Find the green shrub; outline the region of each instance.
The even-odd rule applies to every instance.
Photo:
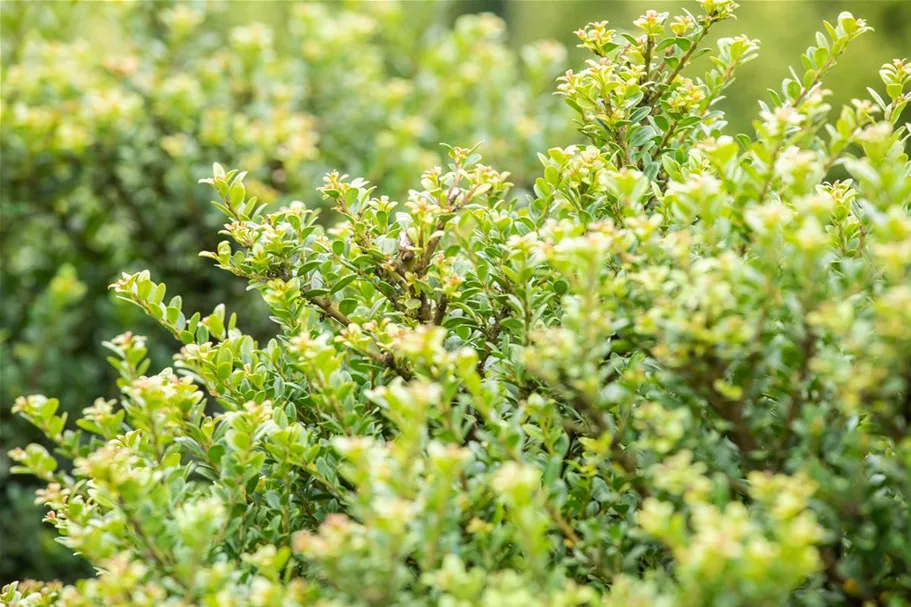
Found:
[[[361,180],[331,172],[320,191],[342,220],[324,228],[314,208],[298,202],[269,214],[245,191],[245,174],[215,166],[211,179],[230,239],[204,255],[260,292],[279,333],[258,344],[224,306],[192,315],[146,272],[124,275],[112,289],[161,323],[183,345],[171,368],[149,376],[145,338],[125,333],[108,344],[121,389],[120,401],[100,399],[67,431],[56,400],[32,395],[15,406],[76,463],[72,474],[57,471],[55,458],[37,444],[12,453],[20,468],[49,483],[39,495],[64,543],[100,568],[96,577],[73,586],[8,586],[3,600],[72,605],[658,605],[905,604],[911,590],[911,437],[911,168],[898,119],[910,95],[911,65],[898,61],[881,68],[886,93],[845,107],[831,124],[821,81],[851,40],[868,30],[863,21],[843,12],[806,53],[804,74],[787,79],[762,107],[754,136],[725,134],[724,116],[715,106],[739,65],[755,57],[758,44],[745,38],[719,39],[712,72],[697,80],[681,75],[713,26],[737,6],[726,0],[703,0],[699,17],[648,13],[635,22],[637,35],[619,35],[597,22],[577,33],[594,58],[558,85],[590,144],[548,150],[532,197],[512,196],[510,176],[480,163],[474,150],[451,148],[449,169],[430,168],[401,205]],[[848,171],[850,180],[827,180],[835,167]]]
[[[382,182],[390,195],[405,196],[411,177],[439,161],[440,140],[469,145],[478,141],[530,188],[538,168],[535,153],[573,130],[550,83],[564,68],[565,48],[546,41],[514,52],[505,45],[503,22],[490,15],[467,15],[445,28],[446,3],[351,3],[347,9],[311,3],[280,7],[289,13],[282,38],[264,24],[237,25],[236,4],[3,2],[2,170],[0,200],[4,213],[0,254],[3,258],[2,367],[0,374],[4,442],[23,446],[38,437],[10,419],[10,407],[16,395],[38,391],[56,394],[74,415],[116,377],[105,363],[100,341],[127,327],[147,334],[155,326],[114,302],[106,286],[124,270],[137,270],[152,264],[193,308],[206,309],[228,300],[248,318],[245,329],[257,339],[271,334],[267,312],[252,298],[243,299],[244,285],[198,263],[198,251],[216,246],[221,217],[197,182],[214,160],[252,167],[246,187],[267,203],[311,195],[324,172],[335,167]],[[0,556],[0,579],[68,574],[32,551],[37,544],[18,535],[16,519],[39,516],[35,509],[3,519],[1,542],[18,548]],[[0,492],[0,509],[12,508],[21,488],[12,483]],[[170,351],[158,342],[151,355],[156,364],[166,364]],[[9,462],[0,462],[0,480],[7,485]]]

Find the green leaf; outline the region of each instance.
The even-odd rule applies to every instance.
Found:
[[[357,276],[353,274],[348,275],[343,277],[334,283],[330,289],[330,293],[334,294],[342,290],[348,286],[356,280],[357,280]]]

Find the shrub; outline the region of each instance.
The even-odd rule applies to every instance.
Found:
[[[699,17],[649,12],[635,22],[636,35],[619,35],[600,22],[576,32],[595,57],[558,85],[590,144],[548,150],[533,198],[513,197],[509,175],[482,164],[474,150],[452,147],[449,169],[430,168],[401,205],[361,180],[330,172],[320,190],[342,220],[326,229],[314,209],[298,202],[269,214],[245,191],[245,174],[215,166],[211,179],[230,239],[205,255],[261,293],[279,333],[260,345],[221,304],[207,315],[191,314],[146,272],[124,275],[112,289],[159,321],[183,345],[171,368],[149,376],[146,339],[127,333],[107,344],[120,377],[120,401],[98,399],[69,431],[54,399],[31,395],[15,406],[76,463],[72,475],[56,471],[56,460],[37,444],[11,454],[20,467],[49,483],[39,495],[64,543],[99,567],[99,575],[74,587],[8,586],[4,598],[41,604],[374,605],[658,605],[903,604],[911,592],[909,386],[911,371],[911,170],[898,117],[908,100],[911,65],[898,60],[880,70],[886,93],[844,108],[831,124],[820,81],[866,24],[844,12],[804,55],[805,74],[788,78],[762,107],[754,136],[728,136],[717,103],[739,65],[755,57],[758,43],[745,38],[719,39],[712,72],[695,80],[681,74],[712,27],[737,6],[727,0],[703,0]],[[835,169],[849,172],[849,180],[826,177]]]
[[[23,446],[38,437],[10,421],[10,407],[17,394],[39,391],[56,394],[74,415],[115,378],[97,345],[117,326],[148,333],[155,325],[114,304],[106,286],[124,270],[138,270],[152,263],[192,308],[207,309],[228,300],[247,318],[246,330],[256,338],[269,336],[268,313],[243,298],[243,284],[198,263],[198,250],[216,246],[220,215],[195,182],[216,159],[251,168],[246,187],[264,202],[278,203],[311,191],[328,168],[339,168],[381,182],[391,196],[404,196],[410,177],[439,161],[439,140],[467,144],[478,141],[530,188],[537,163],[535,152],[570,127],[551,91],[551,81],[562,71],[566,49],[545,41],[514,52],[505,45],[503,23],[491,15],[466,15],[444,28],[446,3],[354,3],[347,9],[311,3],[287,7],[288,23],[277,31],[259,23],[232,26],[236,6],[223,3],[47,3],[3,2],[2,172],[0,194],[4,216],[0,254],[3,258],[2,385],[4,440]],[[40,545],[18,536],[16,518],[38,516],[36,511],[3,518],[3,540],[12,549],[0,558],[0,577],[59,574],[42,554],[18,553]],[[0,500],[0,509],[13,507],[22,488],[11,483]],[[159,342],[150,355],[157,364],[167,363],[169,350]],[[63,32],[80,32],[70,41]]]

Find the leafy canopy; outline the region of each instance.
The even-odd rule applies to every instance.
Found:
[[[548,150],[532,197],[512,197],[508,175],[482,164],[475,150],[450,148],[450,167],[428,169],[403,203],[381,196],[366,181],[330,172],[320,190],[339,220],[325,229],[313,207],[299,202],[268,215],[244,187],[245,174],[215,165],[211,179],[228,238],[206,256],[260,292],[278,329],[274,339],[257,344],[221,304],[209,315],[191,314],[146,272],[124,275],[112,289],[159,321],[183,344],[172,368],[148,376],[145,338],[126,333],[109,343],[122,394],[118,402],[98,400],[69,431],[52,398],[23,397],[16,407],[76,462],[71,476],[38,444],[13,453],[21,468],[49,482],[39,496],[65,543],[101,567],[99,575],[74,587],[8,587],[5,600],[28,595],[33,604],[380,605],[661,605],[900,604],[910,594],[911,476],[911,170],[899,117],[909,98],[910,64],[898,60],[880,70],[886,94],[845,106],[832,124],[821,81],[852,40],[868,30],[863,21],[843,12],[802,58],[805,66],[762,104],[754,135],[729,136],[717,104],[739,65],[757,56],[757,42],[745,38],[719,39],[711,71],[697,80],[684,75],[712,27],[737,8],[730,0],[703,0],[700,16],[647,12],[626,35],[594,22],[576,33],[595,57],[558,84],[589,144]]]

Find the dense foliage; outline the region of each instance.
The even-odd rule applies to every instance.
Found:
[[[248,175],[216,165],[210,179],[228,238],[204,255],[260,293],[278,330],[274,338],[259,342],[243,331],[245,320],[219,304],[208,314],[192,313],[146,271],[123,275],[112,290],[162,324],[182,345],[172,367],[150,375],[146,338],[127,333],[107,344],[120,377],[120,399],[95,401],[69,431],[55,399],[30,395],[15,407],[76,464],[70,474],[39,444],[12,453],[20,468],[48,482],[39,495],[64,543],[99,567],[99,575],[69,587],[29,584],[5,589],[2,600],[33,605],[656,605],[905,604],[911,592],[911,261],[911,171],[900,114],[910,98],[911,64],[896,60],[879,71],[885,92],[843,108],[831,124],[821,81],[852,40],[869,30],[863,21],[843,12],[803,56],[803,67],[763,104],[752,135],[730,136],[716,104],[740,65],[757,56],[757,42],[743,37],[718,40],[711,72],[694,80],[681,72],[708,48],[704,38],[737,7],[728,0],[702,0],[700,16],[648,12],[635,22],[635,34],[618,34],[601,21],[576,32],[593,57],[580,72],[567,72],[558,85],[589,144],[548,149],[532,196],[514,196],[510,175],[483,164],[475,150],[451,147],[449,168],[429,168],[401,204],[360,179],[331,171],[319,190],[340,220],[325,228],[315,206],[298,202],[268,213],[247,189]],[[836,169],[852,177],[832,181]]]
[[[440,161],[440,140],[469,145],[484,139],[486,152],[530,186],[537,171],[536,152],[572,129],[552,91],[552,80],[565,69],[565,48],[545,41],[514,52],[506,47],[503,22],[490,15],[466,15],[447,29],[445,3],[350,3],[349,8],[308,3],[294,7],[283,39],[262,23],[231,26],[231,3],[172,4],[160,2],[102,3],[2,2],[3,84],[0,96],[3,169],[0,179],[2,283],[2,412],[4,444],[23,445],[37,438],[24,424],[11,422],[10,407],[16,395],[40,390],[59,395],[66,411],[77,413],[115,379],[98,344],[119,327],[148,332],[154,326],[113,301],[106,286],[124,271],[153,266],[195,308],[208,309],[227,299],[246,316],[246,330],[256,337],[269,336],[269,316],[253,297],[243,298],[244,285],[198,263],[199,248],[215,247],[221,218],[197,183],[214,159],[252,168],[245,185],[264,202],[277,203],[312,192],[326,170],[338,168],[381,182],[391,196],[404,196],[412,176]],[[22,511],[34,491],[7,480],[9,467],[0,462],[0,509],[21,514],[2,517],[0,580],[19,574],[59,575],[33,535],[21,535],[19,519],[38,520],[37,510]],[[170,353],[160,342],[151,354],[157,364],[166,364]],[[122,32],[122,39],[110,36],[110,23]],[[77,32],[72,39],[61,39],[61,32]]]

